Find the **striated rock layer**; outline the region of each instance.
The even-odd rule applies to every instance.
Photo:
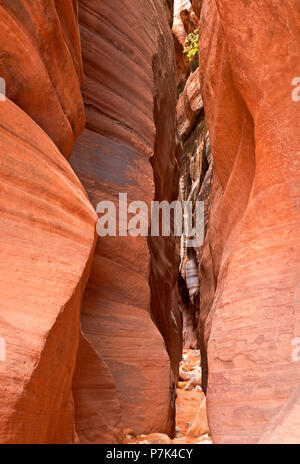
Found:
[[[179,138],[184,142],[189,134],[193,131],[195,123],[197,118],[200,114],[203,109],[203,103],[201,97],[199,82],[199,71],[198,68],[195,72],[190,75],[185,85],[184,90],[178,101],[176,110],[177,116],[177,127]]]
[[[0,368],[0,443],[71,443],[79,441],[74,426],[74,407],[72,393],[72,379],[75,367],[80,331],[80,309],[83,292],[88,279],[95,240],[95,228],[96,216],[80,183],[67,162],[47,135],[20,109],[10,101],[0,102],[0,169],[1,249],[0,272],[1,304],[0,333],[2,345]]]
[[[215,166],[213,174],[209,230],[201,264],[201,309],[202,361],[208,356],[207,408],[212,437],[215,443],[300,442],[296,419],[299,415],[299,394],[300,368],[292,358],[292,340],[300,335],[299,234],[300,162],[299,151],[300,141],[298,124],[299,104],[292,99],[292,80],[297,74],[300,52],[300,6],[298,1],[280,2],[273,0],[259,4],[254,2],[216,0],[212,1],[204,0],[200,25],[200,79]]]
[[[76,367],[73,379],[73,395],[75,406],[75,427],[81,444],[99,444],[103,443],[116,444],[120,444],[123,440],[121,412],[119,398],[115,389],[115,384],[111,373],[108,367],[99,354],[83,334],[81,334],[79,344],[76,361]]]
[[[77,11],[77,0],[70,1],[52,0],[41,0],[37,2],[26,0],[19,1],[1,0],[0,7],[1,28],[0,33],[1,52],[0,57],[0,76],[6,80],[7,96],[29,115],[53,140],[61,152],[67,157],[71,155],[75,138],[82,132],[85,122],[84,108],[80,90],[83,78]]]
[[[87,129],[76,144],[70,163],[83,183],[94,206],[103,199],[118,203],[119,192],[128,194],[128,201],[143,200],[150,206],[151,200],[174,200],[178,194],[178,168],[175,156],[175,112],[176,102],[175,79],[175,64],[172,38],[163,1],[144,2],[140,0],[114,1],[80,0],[80,19],[85,79],[83,92],[87,117]],[[132,429],[138,433],[162,432],[172,435],[174,431],[174,376],[176,377],[181,356],[181,320],[174,288],[176,280],[175,242],[173,238],[158,238],[147,241],[147,237],[107,237],[98,239],[92,273],[84,299],[82,318],[82,325],[85,336],[95,352],[102,356],[112,374],[120,400],[123,427]],[[80,434],[91,437],[91,423],[81,426]],[[101,401],[101,391],[98,391],[90,401]],[[97,436],[97,442],[107,442],[110,436]]]
[[[90,273],[91,259],[94,251],[96,215],[80,183],[51,140],[23,111],[8,101],[0,104],[1,131],[0,136],[1,176],[1,228],[3,232],[1,251],[1,286],[2,302],[0,330],[1,356],[0,442],[13,443],[96,443],[102,440],[114,443],[121,442],[121,417],[120,406],[111,372],[80,330],[80,312],[83,292]],[[0,61],[0,74],[5,78],[7,94],[43,128],[67,157],[71,154],[74,139],[81,131],[85,122],[83,102],[80,91],[83,76],[79,32],[77,2],[43,1],[33,7],[29,1],[19,3],[2,1],[0,5],[0,14],[3,26],[0,35],[2,50]],[[75,413],[72,392],[76,403]],[[15,296],[16,280],[18,291]]]

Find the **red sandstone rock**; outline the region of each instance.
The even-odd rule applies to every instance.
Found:
[[[177,86],[183,86],[190,72],[190,66],[189,61],[185,54],[183,53],[184,49],[183,45],[179,42],[178,38],[173,34],[174,44],[175,48],[176,66],[176,82]]]
[[[155,433],[156,434],[151,434],[146,437],[145,444],[164,444],[164,445],[168,444],[172,444],[172,440],[166,435],[165,434]]]
[[[207,418],[206,402],[206,398],[204,398],[200,406],[195,419],[193,423],[187,432],[187,436],[197,438],[209,433],[209,428]]]
[[[174,0],[174,14],[173,29],[173,33],[180,43],[184,46],[187,34],[193,32],[196,28],[198,23],[198,19],[192,8],[190,0]]]
[[[300,386],[295,392],[295,394],[290,396],[289,400],[285,404],[284,406],[271,422],[266,433],[263,436],[259,442],[261,444],[300,444],[300,438],[299,419],[300,415]]]
[[[178,169],[175,157],[175,110],[176,102],[173,42],[163,4],[160,0],[149,3],[134,1],[112,1],[80,0],[80,18],[85,80],[83,91],[87,115],[87,129],[77,143],[71,164],[83,183],[94,206],[101,200],[118,201],[118,192],[128,192],[128,201],[141,199],[150,205],[151,200],[176,200],[178,193]],[[123,427],[132,429],[137,433],[163,432],[171,435],[174,431],[174,405],[175,393],[170,361],[165,349],[164,338],[176,377],[181,353],[181,322],[174,290],[176,276],[175,239],[156,238],[149,243],[145,237],[107,237],[98,240],[92,274],[83,304],[82,325],[87,338],[95,350],[101,355],[111,371],[120,397]],[[151,319],[151,315],[160,329],[163,338]]]
[[[180,433],[173,442],[175,444],[196,444],[199,440],[199,436],[187,436],[187,432],[195,422],[198,415],[199,409],[205,397],[203,391],[200,389],[194,389],[190,391],[183,389],[179,387],[177,390],[176,411],[176,419],[177,429]],[[186,378],[186,374],[190,374],[199,367],[199,354],[192,350],[184,350],[184,353],[180,371],[184,378],[189,379],[189,375]],[[184,438],[180,436],[184,434]]]
[[[67,2],[59,0],[42,0],[38,2],[1,0],[0,9],[1,28],[0,33],[0,41],[2,53],[0,61],[0,76],[6,80],[7,96],[21,108],[36,122],[40,125],[56,144],[62,153],[67,157],[71,155],[74,139],[82,132],[85,122],[84,108],[80,91],[80,86],[82,82],[82,69],[80,43],[77,15],[77,0]]]
[[[50,139],[34,121],[9,100],[0,103],[0,118],[1,248],[0,272],[1,306],[0,337],[6,341],[6,360],[1,359],[0,368],[0,443],[71,443],[78,440],[74,427],[74,408],[72,394],[72,379],[76,361],[80,326],[80,309],[82,296],[89,274],[95,239],[95,226],[96,216],[80,183],[67,162]]]
[[[199,19],[200,15],[200,14],[202,6],[203,0],[190,0],[192,7],[193,10]]]
[[[299,173],[299,148],[300,144],[298,122],[299,104],[292,100],[291,80],[297,73],[300,52],[299,19],[300,15],[299,2],[293,1],[288,4],[272,1],[262,4],[239,1],[233,2],[204,0],[202,8],[200,46],[200,78],[215,167],[211,205],[210,225],[201,265],[201,305],[202,361],[205,362],[205,346],[208,352],[208,379],[207,400],[208,416],[213,440],[217,443],[250,443],[280,441],[299,442],[299,434],[295,422],[299,414],[297,393],[300,380],[300,370],[292,358],[292,341],[300,332],[299,279],[299,198],[300,194]]]
[[[73,379],[73,394],[75,406],[75,420],[76,430],[81,444],[121,444],[123,439],[122,426],[121,411],[119,399],[115,389],[115,383],[108,367],[85,337],[81,334],[77,355],[76,364],[76,368]]]
[[[198,199],[205,202],[205,192],[210,183],[207,177],[206,172],[208,164],[206,152],[207,129],[203,112],[203,104],[200,92],[200,86],[198,69],[188,78],[184,89],[177,103],[177,130],[182,148],[182,154],[180,162],[180,198],[185,201],[194,201],[194,205]],[[193,254],[191,250],[187,250],[182,241],[180,252],[181,259],[180,270],[183,278],[179,280],[179,285],[180,301],[183,319],[183,337],[184,347],[196,349],[199,347],[198,323],[199,315],[199,286],[197,249]]]
[[[174,0],[162,0],[165,2],[168,19],[170,27],[172,27],[173,22],[174,10]]]
[[[181,275],[179,280],[179,284],[180,304],[182,312],[183,320],[183,347],[186,349],[193,349],[195,350],[199,348],[199,344],[198,340],[199,336],[198,332],[199,302],[199,296],[197,296],[195,300],[195,304],[191,301],[187,287],[185,281]]]
[[[197,117],[203,109],[203,104],[200,91],[199,74],[198,68],[194,73],[190,75],[186,84],[183,92],[178,101],[176,110],[177,114],[177,127],[179,136],[182,140],[191,130]]]
[[[190,64],[188,59],[184,53],[184,49],[187,35],[192,32],[198,27],[199,19],[193,10],[190,0],[175,0],[174,5],[174,14],[173,27],[172,29],[175,46],[176,64],[176,80],[177,86],[184,85],[185,82],[190,72]]]

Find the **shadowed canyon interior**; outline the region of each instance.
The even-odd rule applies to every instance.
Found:
[[[6,83],[6,99],[0,102],[0,183],[1,235],[0,286],[1,290],[0,349],[6,353],[0,357],[0,443],[165,444],[300,443],[300,360],[293,359],[293,342],[300,338],[300,163],[299,98],[293,98],[293,80],[300,72],[300,1],[186,0],[19,0],[0,0],[0,76]],[[152,202],[192,202],[194,219],[196,205],[200,200],[204,206],[204,244],[191,246],[183,235],[99,237],[96,230],[98,202],[119,202],[119,194],[127,194],[128,202],[143,200],[150,207]],[[190,37],[197,36],[195,56],[189,60],[185,49]]]

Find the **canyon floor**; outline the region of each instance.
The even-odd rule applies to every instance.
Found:
[[[180,364],[180,379],[178,383],[176,406],[176,434],[173,440],[166,435],[158,433],[154,433],[150,435],[145,435],[137,436],[133,430],[124,430],[125,437],[124,444],[213,444],[208,429],[205,404],[205,396],[199,384],[202,377],[198,375],[200,370],[199,365],[199,351],[195,350],[183,350],[183,358]]]

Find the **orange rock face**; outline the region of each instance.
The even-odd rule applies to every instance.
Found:
[[[177,122],[178,136],[182,139],[190,132],[197,117],[200,113],[203,108],[203,104],[200,91],[199,74],[198,68],[193,74],[191,74],[187,81],[183,92],[178,101],[176,110],[177,114]]]
[[[213,2],[205,0],[202,8],[200,42],[200,79],[215,165],[211,203],[210,225],[201,266],[201,309],[202,359],[208,354],[208,376],[207,401],[208,415],[213,441],[217,443],[249,443],[281,441],[300,442],[295,418],[299,416],[299,392],[300,372],[299,365],[292,358],[292,340],[300,334],[299,237],[299,200],[300,194],[299,171],[299,103],[293,101],[291,83],[297,72],[300,55],[300,37],[299,32],[300,10],[298,2],[293,1],[288,4],[272,1],[261,5],[251,2],[218,0]],[[285,428],[289,436],[284,438]]]
[[[178,168],[175,156],[175,113],[176,105],[174,49],[164,4],[157,0],[151,3],[135,1],[112,1],[80,0],[80,20],[85,79],[83,91],[87,116],[87,129],[76,144],[70,163],[83,183],[94,206],[103,199],[118,202],[119,192],[128,194],[128,201],[143,200],[150,206],[152,200],[174,200],[178,194]],[[120,400],[123,428],[132,429],[139,434],[155,432],[174,434],[174,406],[175,394],[174,381],[181,356],[181,321],[174,289],[176,281],[175,241],[171,238],[163,239],[159,237],[148,242],[146,237],[107,237],[98,239],[92,273],[83,303],[82,326],[85,335],[94,350],[104,359],[112,374]],[[173,177],[173,184],[166,181]],[[153,324],[152,317],[161,331]]]
[[[192,8],[194,12],[199,19],[200,15],[200,14],[202,6],[203,0],[190,0],[192,7]]]
[[[295,394],[290,396],[289,400],[285,403],[284,407],[280,409],[279,413],[272,420],[266,432],[260,440],[259,444],[300,444],[300,438],[299,421],[300,413],[300,387],[295,392]]]
[[[1,48],[3,52],[0,58],[0,76],[6,80],[7,96],[28,114],[52,139],[63,154],[67,157],[71,155],[75,138],[82,132],[85,122],[84,108],[80,91],[80,87],[83,78],[77,12],[77,0],[67,2],[43,0],[38,2],[1,0],[0,7],[1,28],[0,35]]]
[[[300,335],[299,235],[300,155],[299,103],[292,83],[299,74],[300,44],[300,0],[257,2],[218,0],[76,0],[0,1],[0,78],[6,81],[7,100],[0,94],[0,207],[1,211],[0,282],[1,297],[0,340],[0,443],[97,443],[202,444],[215,443],[300,443],[300,367],[298,342]],[[127,194],[127,202],[141,200],[149,206],[152,200],[172,202],[178,198],[180,164],[180,198],[204,199],[206,242],[200,250],[186,250],[183,240],[180,265],[174,237],[96,237],[97,203],[106,200],[118,205],[119,193]],[[200,67],[194,73],[183,52],[186,36],[199,26]],[[185,352],[179,371],[183,335],[186,346],[197,348],[200,341],[202,369],[199,365],[199,352]],[[175,427],[176,383],[178,387],[177,431]],[[87,125],[72,154],[75,138],[82,132],[87,118]],[[176,83],[180,97],[176,107]]]
[[[119,398],[116,391],[114,381],[111,373],[108,367],[99,354],[83,334],[81,334],[79,344],[76,361],[76,367],[73,379],[73,395],[75,406],[75,427],[81,444],[101,444],[105,443],[114,444],[120,444],[123,440],[121,412]]]
[[[194,31],[198,24],[198,18],[192,8],[191,1],[189,0],[174,0],[174,12],[173,33],[183,47],[185,45],[186,35]]]
[[[1,298],[1,317],[0,326],[1,340],[5,342],[5,356],[1,355],[0,370],[0,443],[72,443],[78,440],[74,427],[74,407],[72,393],[72,379],[75,368],[80,328],[80,310],[83,291],[88,278],[95,240],[95,228],[96,216],[80,183],[67,162],[47,135],[21,110],[8,100],[0,103],[0,117],[1,245],[0,276]]]

